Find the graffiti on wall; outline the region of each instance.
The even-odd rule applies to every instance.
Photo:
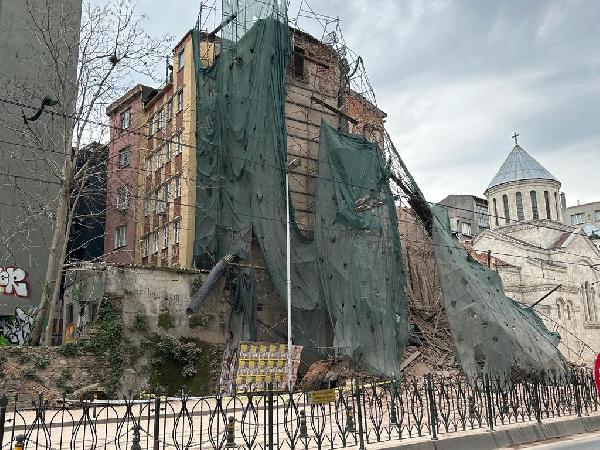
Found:
[[[6,317],[0,317],[0,335],[7,341],[12,344],[23,345],[31,332],[31,328],[33,324],[33,318],[28,315],[20,308],[16,308],[14,316]]]
[[[0,267],[0,294],[11,295],[19,297],[29,297],[29,290],[27,282],[27,274],[23,269],[15,267]]]

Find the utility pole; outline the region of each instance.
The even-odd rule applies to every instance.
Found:
[[[287,353],[288,375],[288,385],[290,392],[292,389],[292,377],[293,373],[292,362],[292,315],[291,292],[291,247],[290,212],[289,176],[290,172],[301,165],[301,162],[297,157],[287,164],[285,171],[286,212],[287,221],[286,222],[286,270],[287,274],[286,278],[287,292]]]

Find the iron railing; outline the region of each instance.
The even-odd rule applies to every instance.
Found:
[[[8,400],[4,395],[0,400],[0,448],[11,448],[21,434],[25,449],[126,449],[138,450],[247,448],[252,449],[330,449],[354,446],[364,449],[370,443],[405,439],[420,436],[429,436],[434,439],[443,434],[464,432],[482,428],[490,430],[502,425],[543,420],[555,417],[589,414],[598,410],[599,400],[592,374],[588,371],[575,370],[566,377],[542,376],[536,379],[511,383],[485,377],[470,384],[463,378],[445,378],[432,375],[401,382],[359,383],[338,389],[335,402],[324,404],[309,404],[310,392],[283,393],[265,389],[258,393],[229,396],[157,398],[147,400],[93,401],[70,404],[64,398],[59,407],[53,407],[40,395],[32,400],[30,409],[23,407],[24,396]]]

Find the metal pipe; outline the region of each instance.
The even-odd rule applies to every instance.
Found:
[[[530,306],[532,308],[534,307],[542,301],[563,286],[562,285],[561,283],[554,288]]]
[[[222,274],[229,263],[233,261],[235,257],[231,254],[227,254],[220,260],[217,263],[211,270],[198,290],[198,291],[190,301],[186,309],[186,314],[192,314],[196,312],[210,292],[212,288]]]
[[[289,183],[289,168],[285,174],[286,207],[286,260],[286,267],[287,275],[286,279],[287,289],[287,349],[288,353],[287,357],[288,369],[288,385],[290,392],[292,389],[292,339],[291,294],[291,246],[290,223],[290,206]]]

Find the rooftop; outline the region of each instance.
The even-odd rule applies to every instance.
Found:
[[[539,179],[559,181],[536,160],[517,144],[513,148],[495,176],[490,183],[487,189],[506,183],[516,181]]]

